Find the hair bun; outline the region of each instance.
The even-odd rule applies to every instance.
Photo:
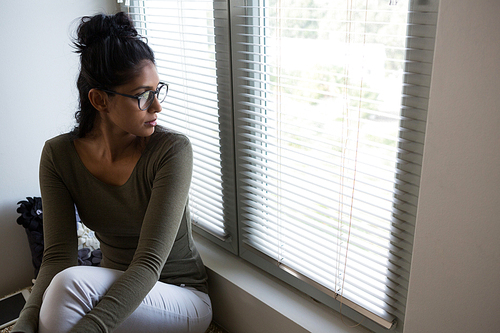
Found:
[[[90,17],[86,16],[81,19],[80,24],[77,30],[77,37],[74,44],[77,49],[76,52],[80,53],[93,44],[104,41],[108,38],[133,39],[137,37],[138,33],[129,17],[124,12],[120,12],[114,15],[109,15],[101,14]]]

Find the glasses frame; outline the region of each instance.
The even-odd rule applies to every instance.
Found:
[[[161,88],[166,87],[166,91],[165,96],[166,97],[168,93],[169,87],[168,83],[163,82],[159,82],[158,86],[156,90],[157,91],[149,90],[148,90],[136,96],[127,94],[119,93],[115,91],[99,88],[98,89],[107,93],[114,94],[135,99],[137,99],[138,105],[139,110],[144,111],[148,109],[152,104],[154,100],[154,98],[143,108],[140,107],[140,102],[141,96],[142,96],[147,93],[152,92],[154,93],[157,100],[159,96],[159,92]],[[162,102],[164,101],[160,101],[160,103]]]

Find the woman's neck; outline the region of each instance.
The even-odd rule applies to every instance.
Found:
[[[144,149],[148,138],[139,137],[123,131],[107,129],[102,126],[94,126],[94,129],[86,137],[80,140],[92,150],[92,154],[99,160],[110,162],[112,163],[123,159],[127,159],[138,154],[140,155]]]
[[[116,186],[120,186],[126,183],[130,177],[143,152],[149,138],[145,138],[129,135],[116,136],[106,132],[92,131],[90,134],[83,138],[74,141],[76,151],[87,170],[95,177],[105,183]]]

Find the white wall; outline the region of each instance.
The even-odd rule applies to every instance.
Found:
[[[40,152],[46,139],[72,128],[76,103],[76,89],[75,80],[78,68],[78,59],[76,54],[72,53],[70,34],[76,18],[98,12],[113,12],[116,8],[116,0],[55,0],[47,1],[31,0],[1,1],[0,3],[0,91],[1,111],[0,132],[0,268],[0,296],[12,292],[19,288],[30,285],[33,272],[27,240],[23,227],[17,225],[17,202],[28,196],[39,196],[38,177],[38,167]]]
[[[469,1],[465,0],[441,0],[439,12],[437,38],[431,92],[418,213],[405,329],[405,333],[438,332],[500,332],[500,198],[500,0]]]

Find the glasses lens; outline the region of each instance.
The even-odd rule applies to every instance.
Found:
[[[168,86],[166,84],[162,84],[158,89],[158,99],[160,103],[164,101],[167,95],[168,91]]]
[[[139,98],[139,107],[141,110],[145,110],[149,108],[149,107],[152,103],[154,99],[154,92],[150,91],[146,91],[146,92],[140,95]]]

